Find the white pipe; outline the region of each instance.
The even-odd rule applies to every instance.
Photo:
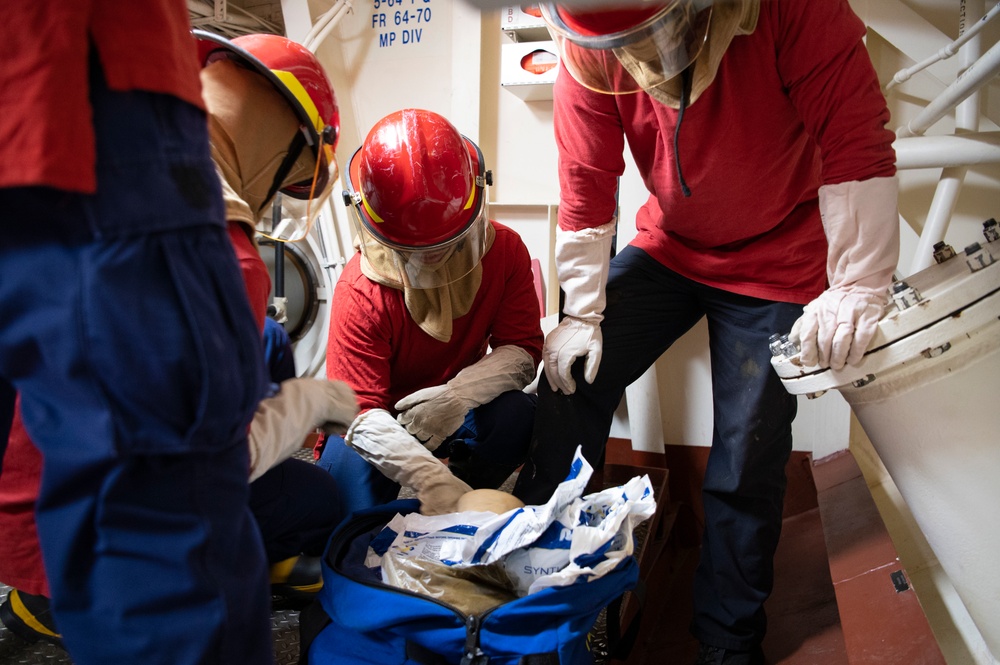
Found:
[[[909,79],[915,74],[938,62],[954,55],[968,41],[978,34],[985,25],[1000,14],[1000,2],[956,40],[950,43],[933,55],[911,67],[897,72],[885,87],[886,92],[896,85]]]
[[[982,16],[986,0],[967,0],[963,2],[966,18],[970,20],[980,19],[964,34],[959,38],[968,41],[968,47],[962,50],[960,57],[961,70],[963,74],[978,61],[982,54],[982,38],[977,34],[987,17]],[[980,93],[977,89],[956,107],[956,133],[974,132],[978,131],[980,124]],[[995,13],[1000,7],[999,2],[990,13]]]
[[[896,155],[896,166],[898,170],[968,166],[983,164],[1000,163],[1000,131],[941,136],[919,136],[896,139],[893,145]]]
[[[332,16],[341,9],[344,3],[344,0],[338,0],[327,10],[311,25],[309,30],[302,42],[303,45],[307,44],[314,38],[316,33],[324,26],[331,16]]]
[[[312,39],[323,27],[330,18],[332,16],[338,12],[343,8],[345,0],[336,0],[328,9],[319,16],[309,29],[309,31],[302,43],[304,43]]]
[[[314,52],[333,28],[340,20],[345,15],[353,10],[353,6],[350,0],[338,0],[335,4],[321,16],[312,27],[302,43],[305,47]]]
[[[909,273],[911,275],[927,267],[933,263],[933,245],[943,239],[956,205],[967,170],[966,166],[945,168],[938,183],[923,229],[920,234]]]
[[[320,45],[339,22],[346,15],[353,12],[353,8],[349,0],[326,24],[320,33],[309,43],[308,48],[314,52],[317,50]]]
[[[955,209],[968,169],[964,166],[946,168],[942,173],[929,210],[927,220],[921,233],[910,269],[911,275],[933,265],[933,247],[939,242],[943,241]],[[976,132],[979,126],[980,96],[977,88],[956,106],[956,133]],[[978,36],[968,40],[968,47],[961,52],[961,62],[964,71],[959,75],[956,84],[979,61],[981,52],[981,42]],[[962,6],[967,17],[982,16],[983,0],[967,2],[963,1]],[[981,20],[976,26],[982,25]]]
[[[992,80],[1000,71],[1000,44],[996,44],[964,72],[910,122],[898,128],[896,134],[899,138],[922,135],[927,129],[964,100]]]

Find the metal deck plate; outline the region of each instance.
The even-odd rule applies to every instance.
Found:
[[[0,665],[50,665],[63,664],[72,665],[73,661],[66,652],[52,645],[42,642],[30,644],[13,634],[0,623]],[[276,661],[276,665],[297,665],[299,658],[299,612],[290,610],[272,611],[272,632]],[[0,586],[0,602],[5,601],[10,590],[9,586]]]

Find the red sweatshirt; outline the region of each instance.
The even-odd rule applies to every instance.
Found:
[[[453,332],[449,343],[438,341],[419,328],[406,310],[403,291],[372,282],[360,271],[360,253],[350,259],[336,286],[333,301],[327,357],[327,374],[329,379],[346,381],[356,392],[361,410],[380,408],[394,412],[394,403],[416,390],[444,383],[485,355],[488,347],[515,345],[525,349],[537,364],[540,360],[542,340],[538,302],[534,289],[529,254],[520,237],[511,229],[493,221],[496,232],[494,243],[482,260],[483,272],[482,282],[469,313],[453,321]]]
[[[806,304],[824,290],[827,246],[818,211],[817,190],[822,185],[894,175],[893,133],[884,127],[890,116],[862,38],[866,29],[845,0],[763,0],[755,32],[735,37],[721,61],[715,80],[685,112],[680,128],[678,150],[681,172],[693,195],[684,198],[679,185],[673,141],[679,113],[643,93],[615,96],[588,91],[563,70],[559,71],[554,94],[554,125],[559,154],[560,190],[559,226],[568,231],[604,225],[615,215],[616,178],[624,172],[623,149],[627,143],[650,195],[636,216],[637,238],[632,242],[668,268],[701,283],[755,298]]]
[[[196,49],[185,0],[144,0],[135,3],[116,0],[69,0],[41,2],[34,0],[3,0],[4,27],[0,32],[0,145],[0,187],[45,185],[69,191],[89,193],[95,190],[96,153],[88,89],[88,55],[91,40],[99,55],[109,89],[120,91],[136,90],[173,95],[203,109]]]

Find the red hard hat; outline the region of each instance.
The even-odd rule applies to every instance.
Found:
[[[556,6],[556,10],[566,25],[573,30],[581,35],[590,36],[597,36],[613,34],[632,28],[639,25],[667,7],[663,4],[650,4],[640,8],[630,8],[599,10],[590,10],[574,7]]]
[[[665,2],[623,4],[612,9],[569,7],[556,3],[541,3],[540,10],[551,34],[563,66],[579,83],[595,91],[614,94],[626,94],[655,88],[688,68],[700,54],[706,41],[713,0],[672,0]]]
[[[204,66],[220,58],[229,58],[259,73],[269,80],[284,97],[299,118],[302,130],[313,154],[323,158],[326,164],[332,164],[340,130],[339,110],[332,86],[322,66],[313,54],[303,46],[282,36],[271,34],[254,34],[237,37],[231,40],[202,30],[194,30],[193,34],[197,38],[201,64]],[[282,191],[296,198],[309,198],[312,181],[285,186]],[[323,190],[326,182],[318,182],[315,189]],[[320,145],[323,145],[323,155],[319,154]]]
[[[475,144],[461,135],[449,121],[437,113],[418,109],[404,109],[386,116],[373,127],[351,162],[349,173],[352,187],[361,195],[361,211],[364,223],[375,237],[396,248],[422,248],[440,244],[460,236],[479,215],[483,206],[483,167],[481,153]]]

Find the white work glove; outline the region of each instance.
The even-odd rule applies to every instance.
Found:
[[[388,478],[415,491],[421,504],[420,512],[428,516],[456,512],[458,499],[473,488],[454,476],[445,464],[436,458],[395,420],[389,412],[381,409],[373,409],[359,415],[351,425],[344,441]]]
[[[819,190],[820,211],[829,246],[827,265],[829,288],[804,308],[804,313],[793,326],[788,338],[799,346],[801,362],[805,365],[841,369],[846,364],[855,365],[860,362],[875,332],[889,298],[889,288],[899,258],[898,181],[894,176],[822,186]]]
[[[574,393],[577,385],[571,375],[571,369],[577,358],[586,358],[584,377],[589,384],[594,381],[601,361],[603,340],[600,327],[606,302],[605,289],[608,278],[611,248],[616,227],[616,220],[602,226],[578,231],[565,231],[557,228],[555,252],[558,279],[564,293],[563,320],[546,337],[543,347],[544,372],[553,391],[558,390],[566,394]]]
[[[307,436],[321,426],[328,430],[344,432],[357,415],[359,408],[353,391],[345,382],[306,378],[292,378],[281,383],[277,394],[261,401],[256,410],[248,434],[250,450],[251,482],[279,463],[290,457],[298,449],[302,448]]]
[[[535,370],[534,363],[529,353],[520,346],[506,345],[496,349],[475,363],[463,369],[452,379],[445,384],[416,391],[396,403],[397,420],[412,435],[422,442],[428,450],[433,451],[462,425],[469,411],[491,401],[504,392],[523,389],[534,378]]]

